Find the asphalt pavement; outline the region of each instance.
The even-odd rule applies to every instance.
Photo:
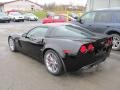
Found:
[[[12,33],[22,33],[27,31],[33,27],[40,25],[40,22],[29,22],[25,21],[27,22],[18,22],[4,23],[0,23],[0,90],[120,90],[120,51],[112,51],[110,57],[103,63],[97,68],[97,67],[91,68],[93,69],[86,70],[82,72],[79,71],[75,73],[65,73],[64,75],[56,77],[48,73],[44,65],[40,63],[40,62],[25,55],[18,52],[16,53],[14,53],[10,51],[8,46],[7,39],[8,35]]]

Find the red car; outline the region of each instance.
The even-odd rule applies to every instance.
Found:
[[[67,22],[67,20],[65,16],[61,15],[54,15],[56,16],[51,16],[44,19],[43,20],[42,22],[43,24],[50,23],[63,22]]]

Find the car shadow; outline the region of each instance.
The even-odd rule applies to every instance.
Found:
[[[68,75],[74,77],[85,77],[92,76],[93,74],[93,76],[102,72],[103,70],[103,65],[101,64],[99,65],[97,65],[90,68],[84,69],[82,69],[76,72],[68,72]]]

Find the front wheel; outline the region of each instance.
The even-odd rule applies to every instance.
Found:
[[[112,49],[115,50],[120,50],[120,35],[116,34],[112,34],[113,36],[113,44]]]
[[[14,40],[11,36],[8,40],[9,47],[12,52],[18,51],[16,49],[16,48]]]
[[[59,56],[56,52],[52,50],[48,50],[48,52],[47,50],[44,56],[44,62],[47,69],[51,74],[56,75],[61,75],[63,71],[63,66],[61,60]]]

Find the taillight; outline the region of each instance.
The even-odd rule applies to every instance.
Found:
[[[81,53],[85,54],[87,51],[87,47],[84,45],[82,45],[80,49]]]
[[[84,54],[88,52],[93,52],[94,51],[94,47],[93,44],[90,44],[86,45],[82,45],[80,49],[80,52]]]
[[[110,45],[112,45],[112,40],[113,42],[112,38],[108,38],[107,43]]]
[[[89,44],[88,47],[88,52],[93,52],[94,50],[94,46],[91,44]]]

